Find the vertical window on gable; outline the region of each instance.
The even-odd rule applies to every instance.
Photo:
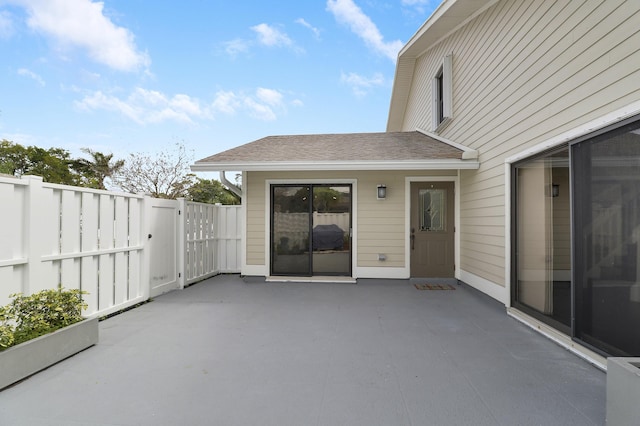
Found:
[[[452,117],[452,55],[445,56],[442,64],[439,68],[433,79],[433,91],[432,95],[433,101],[433,129],[436,130],[448,122]]]

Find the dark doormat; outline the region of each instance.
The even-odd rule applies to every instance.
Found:
[[[448,284],[415,284],[415,287],[419,290],[455,290],[457,289],[453,286]]]

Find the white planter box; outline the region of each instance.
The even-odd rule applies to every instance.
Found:
[[[608,425],[636,425],[640,420],[640,357],[609,357],[607,361],[606,396],[606,416]]]
[[[54,332],[20,344],[0,352],[0,390],[83,350],[98,342],[98,318],[82,321]]]

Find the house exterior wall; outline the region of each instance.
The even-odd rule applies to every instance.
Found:
[[[441,136],[479,151],[481,167],[476,171],[462,171],[460,177],[461,251],[460,258],[463,277],[472,284],[480,282],[487,292],[508,303],[507,291],[499,290],[507,284],[508,219],[507,214],[508,196],[505,159],[623,108],[640,100],[640,2],[619,0],[558,2],[552,1],[504,0],[498,2],[437,43],[416,59],[414,76],[402,127],[389,131],[423,129],[432,131],[432,80],[446,55],[453,54],[453,118],[445,128],[437,130]]]
[[[245,186],[246,224],[246,262],[243,273],[247,275],[269,275],[268,255],[269,245],[268,238],[270,214],[269,183],[352,183],[354,240],[352,248],[355,252],[353,263],[353,276],[366,278],[376,270],[374,277],[408,278],[408,261],[406,257],[407,238],[405,181],[407,176],[422,178],[429,176],[440,179],[444,177],[456,178],[458,173],[455,169],[442,171],[351,171],[295,172],[247,172]],[[387,188],[387,196],[385,200],[377,200],[376,193],[378,184],[385,184]],[[387,261],[378,261],[378,253],[385,253]]]

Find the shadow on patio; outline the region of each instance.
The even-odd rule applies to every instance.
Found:
[[[272,283],[245,281],[236,275],[220,275],[187,288],[158,297],[154,301],[101,322],[99,344],[0,392],[0,424],[13,425],[440,425],[570,425],[604,424],[606,374],[506,315],[503,306],[465,285],[454,286],[455,290],[418,290],[410,281],[360,280],[358,284],[334,283]]]

